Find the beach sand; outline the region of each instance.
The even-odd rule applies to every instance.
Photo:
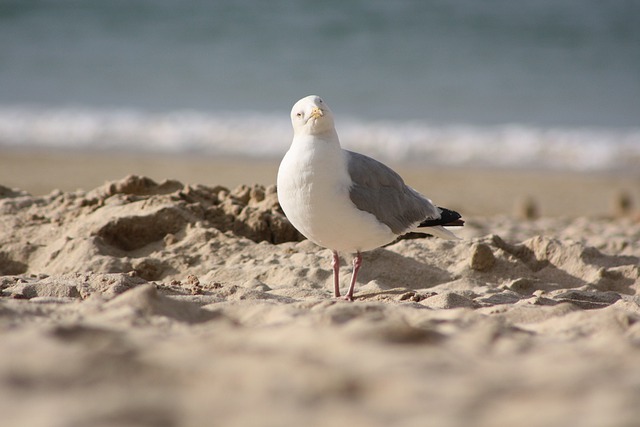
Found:
[[[637,175],[434,169],[424,170],[414,165],[396,165],[409,183],[443,205],[460,211],[468,221],[455,242],[432,238],[406,239],[365,254],[354,303],[332,299],[330,253],[301,238],[279,210],[274,186],[277,161],[164,156],[4,151],[0,153],[0,272],[0,413],[6,426],[330,426],[635,426],[640,418],[640,184]],[[345,288],[349,279],[351,258],[346,255],[341,272]]]

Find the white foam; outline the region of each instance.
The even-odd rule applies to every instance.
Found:
[[[165,113],[150,113],[132,110],[102,110],[69,108],[55,109],[0,107],[0,145],[72,148],[107,149],[166,152],[199,151],[210,153],[227,153],[257,155],[274,152],[274,142],[279,148],[286,147],[287,122],[283,119],[280,125],[271,118],[257,114],[251,115],[217,116],[195,111],[177,111]]]
[[[640,170],[640,128],[615,129],[601,128],[541,128],[517,125],[487,126],[453,125],[431,125],[425,122],[395,122],[339,119],[337,124],[343,147],[366,153],[382,160],[409,161],[455,166],[526,167],[577,170]],[[186,110],[163,113],[153,113],[123,109],[105,110],[81,108],[44,108],[0,106],[0,146],[122,150],[170,153],[193,152],[258,157],[281,157],[288,147],[292,134],[287,113],[271,114],[244,112],[217,114]]]
[[[474,166],[527,167],[580,170],[609,170],[635,168],[640,169],[640,128],[624,129],[582,128],[541,128],[519,125],[483,126],[457,125],[437,126],[415,123],[380,123],[364,124],[352,123],[341,130],[342,142],[351,141],[351,146],[356,150],[375,152],[380,156],[400,161],[413,160],[427,160],[432,163],[461,166]]]

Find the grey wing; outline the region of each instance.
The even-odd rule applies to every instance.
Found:
[[[439,210],[427,199],[405,184],[402,178],[390,168],[376,160],[358,153],[345,150],[347,158],[348,171],[353,183],[350,189],[350,199],[359,209],[371,213],[380,221],[388,226],[396,234],[404,234],[412,227],[427,219],[436,219],[440,217]]]

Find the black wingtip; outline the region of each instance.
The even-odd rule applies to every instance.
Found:
[[[442,225],[443,226],[464,226],[464,221],[459,213],[452,210],[446,208],[438,207],[441,213],[441,217],[438,219],[432,219],[426,220],[420,223],[418,227],[430,227]]]

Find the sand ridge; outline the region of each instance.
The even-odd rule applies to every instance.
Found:
[[[301,238],[280,212],[274,187],[240,186],[234,190],[130,176],[89,191],[59,192],[37,197],[3,187],[0,195],[0,407],[8,426],[122,425],[270,425],[350,425],[465,426],[634,425],[640,412],[640,224],[631,218],[542,218],[526,222],[503,216],[469,218],[459,243],[429,238],[402,240],[366,254],[354,304],[331,299],[330,253]],[[346,284],[350,268],[345,264],[342,274]]]

